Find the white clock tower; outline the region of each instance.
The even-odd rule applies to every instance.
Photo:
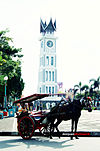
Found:
[[[46,21],[44,24],[42,20],[40,22],[40,31],[41,35],[40,42],[40,61],[39,72],[38,89],[38,93],[44,93],[48,94],[48,93],[52,94],[57,93],[57,76],[56,59],[56,36],[55,38],[54,33],[56,30],[56,20],[53,24],[52,19],[50,19],[50,21],[48,25],[47,25]]]

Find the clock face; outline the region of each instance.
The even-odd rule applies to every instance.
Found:
[[[53,42],[49,40],[48,42],[47,40],[47,45],[48,47],[52,47],[53,46]]]

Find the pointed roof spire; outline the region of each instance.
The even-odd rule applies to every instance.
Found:
[[[45,22],[44,26],[46,27],[47,26],[46,21]]]
[[[46,26],[46,31],[51,33],[55,31],[55,27],[52,21],[52,18],[51,18],[49,23],[47,27]]]
[[[40,20],[40,33],[44,31],[43,28],[43,23],[41,18]]]
[[[49,24],[47,26],[46,22],[46,20],[44,24],[41,18],[40,23],[40,34],[42,32],[43,33],[50,32],[51,33],[55,31],[56,31],[56,19],[53,25],[52,19],[51,17]]]
[[[54,26],[56,30],[56,21],[55,19]]]

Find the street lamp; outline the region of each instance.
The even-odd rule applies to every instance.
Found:
[[[6,85],[8,78],[7,76],[4,77],[5,83],[5,90],[4,103],[4,108],[6,109],[7,102],[6,89]]]

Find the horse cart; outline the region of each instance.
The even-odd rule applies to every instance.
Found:
[[[45,97],[47,97],[50,95],[46,94],[33,94],[33,95],[23,98],[20,99],[15,101],[14,104],[18,104],[20,103],[22,107],[23,108],[21,113],[17,112],[16,115],[17,113],[16,119],[17,117],[17,128],[20,136],[24,139],[30,139],[34,134],[36,130],[40,130],[38,131],[42,134],[45,134],[43,133],[50,130],[50,122],[47,121],[47,116],[48,118],[51,114],[52,113],[45,110],[31,111],[31,112],[25,109],[25,105],[26,103],[30,103],[39,99],[41,99]]]
[[[45,110],[33,111],[29,112],[29,111],[25,109],[25,103],[29,103],[42,98],[47,97],[50,95],[48,94],[33,94],[33,95],[23,98],[20,99],[14,102],[14,104],[19,103],[22,105],[23,109],[21,113],[16,113],[17,115],[17,126],[19,134],[23,139],[29,139],[34,135],[36,130],[39,130],[40,134],[41,134],[44,136],[48,133],[51,139],[54,132],[54,128],[56,128],[57,134],[57,136],[66,136],[66,132],[64,133],[60,133],[59,129],[58,131],[58,126],[63,120],[67,121],[68,120],[72,120],[71,132],[72,132],[77,139],[76,133],[77,131],[77,126],[79,119],[81,115],[81,109],[82,111],[83,107],[87,107],[87,109],[90,113],[92,111],[91,106],[91,102],[89,99],[85,98],[86,99],[81,99],[75,100],[71,103],[66,102],[64,99],[61,99],[61,101],[59,101],[59,103],[48,112]],[[75,132],[73,133],[74,128],[75,126]],[[71,138],[72,139],[73,139],[72,135]],[[56,124],[55,122],[56,119]]]

